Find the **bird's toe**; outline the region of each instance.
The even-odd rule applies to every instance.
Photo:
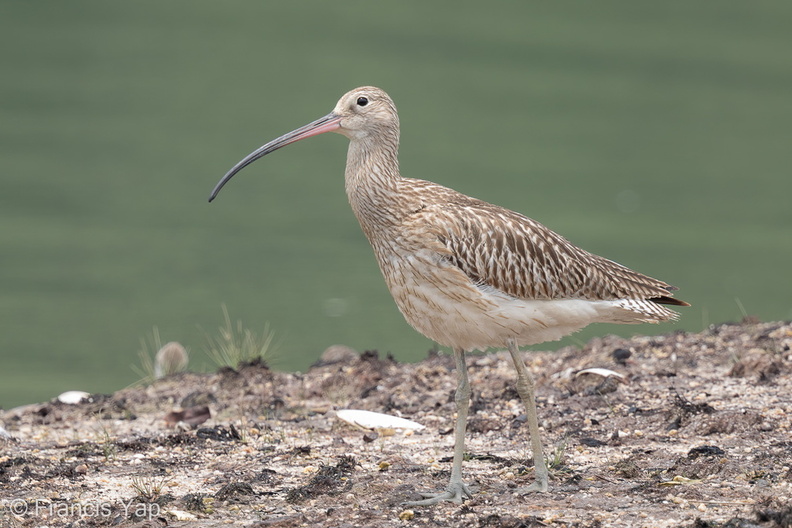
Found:
[[[422,492],[418,493],[425,499],[417,501],[407,501],[402,503],[403,506],[413,507],[418,506],[430,506],[447,501],[457,503],[461,503],[466,499],[472,497],[473,493],[469,487],[461,482],[456,483],[451,483],[446,490],[438,493],[430,493]]]

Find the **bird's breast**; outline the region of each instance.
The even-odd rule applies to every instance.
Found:
[[[471,326],[476,324],[478,317],[495,307],[479,294],[477,289],[463,273],[445,260],[442,255],[434,250],[391,246],[375,248],[378,262],[386,283],[398,307],[409,324],[425,336],[443,345],[452,346]]]
[[[491,347],[504,346],[508,339],[514,339],[520,346],[555,340],[576,331],[592,322],[638,322],[614,301],[591,301],[583,299],[570,299],[536,300],[515,298],[490,286],[475,283],[449,260],[446,254],[428,240],[422,240],[413,233],[408,235],[374,239],[372,243],[381,270],[391,294],[407,322],[420,333],[441,345],[469,350],[485,350]]]

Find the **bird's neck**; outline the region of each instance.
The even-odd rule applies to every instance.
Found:
[[[345,174],[345,185],[350,204],[364,231],[368,237],[372,229],[384,228],[397,221],[400,216],[399,211],[398,186],[400,178],[398,162],[398,138],[384,138],[380,136],[372,142],[367,138],[355,138],[350,141]]]

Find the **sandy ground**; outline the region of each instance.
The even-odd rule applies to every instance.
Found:
[[[209,374],[182,373],[145,387],[126,389],[74,405],[50,402],[0,412],[0,423],[8,434],[0,437],[0,527],[99,526],[435,527],[650,527],[731,528],[792,526],[792,323],[744,323],[716,325],[699,334],[677,333],[656,337],[594,339],[582,349],[569,347],[556,352],[528,352],[523,355],[537,379],[538,405],[546,456],[551,464],[551,490],[545,494],[519,495],[517,488],[531,482],[533,473],[522,406],[513,387],[514,371],[507,353],[472,356],[468,362],[473,393],[463,477],[478,490],[465,504],[444,503],[433,507],[405,508],[400,502],[418,498],[417,492],[444,488],[450,472],[453,437],[455,375],[451,356],[432,354],[418,364],[399,364],[374,352],[348,354],[337,348],[324,355],[326,361],[303,374],[273,372],[260,362]],[[362,409],[402,416],[427,426],[415,433],[397,430],[363,431],[338,420],[335,410]],[[607,368],[626,379],[578,372],[589,367]]]

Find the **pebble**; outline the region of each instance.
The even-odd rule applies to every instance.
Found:
[[[58,401],[65,404],[75,405],[86,399],[90,397],[90,393],[82,391],[68,391],[59,395],[57,398]]]
[[[165,512],[171,515],[178,521],[193,521],[197,520],[197,517],[191,513],[179,510],[172,509]]]

